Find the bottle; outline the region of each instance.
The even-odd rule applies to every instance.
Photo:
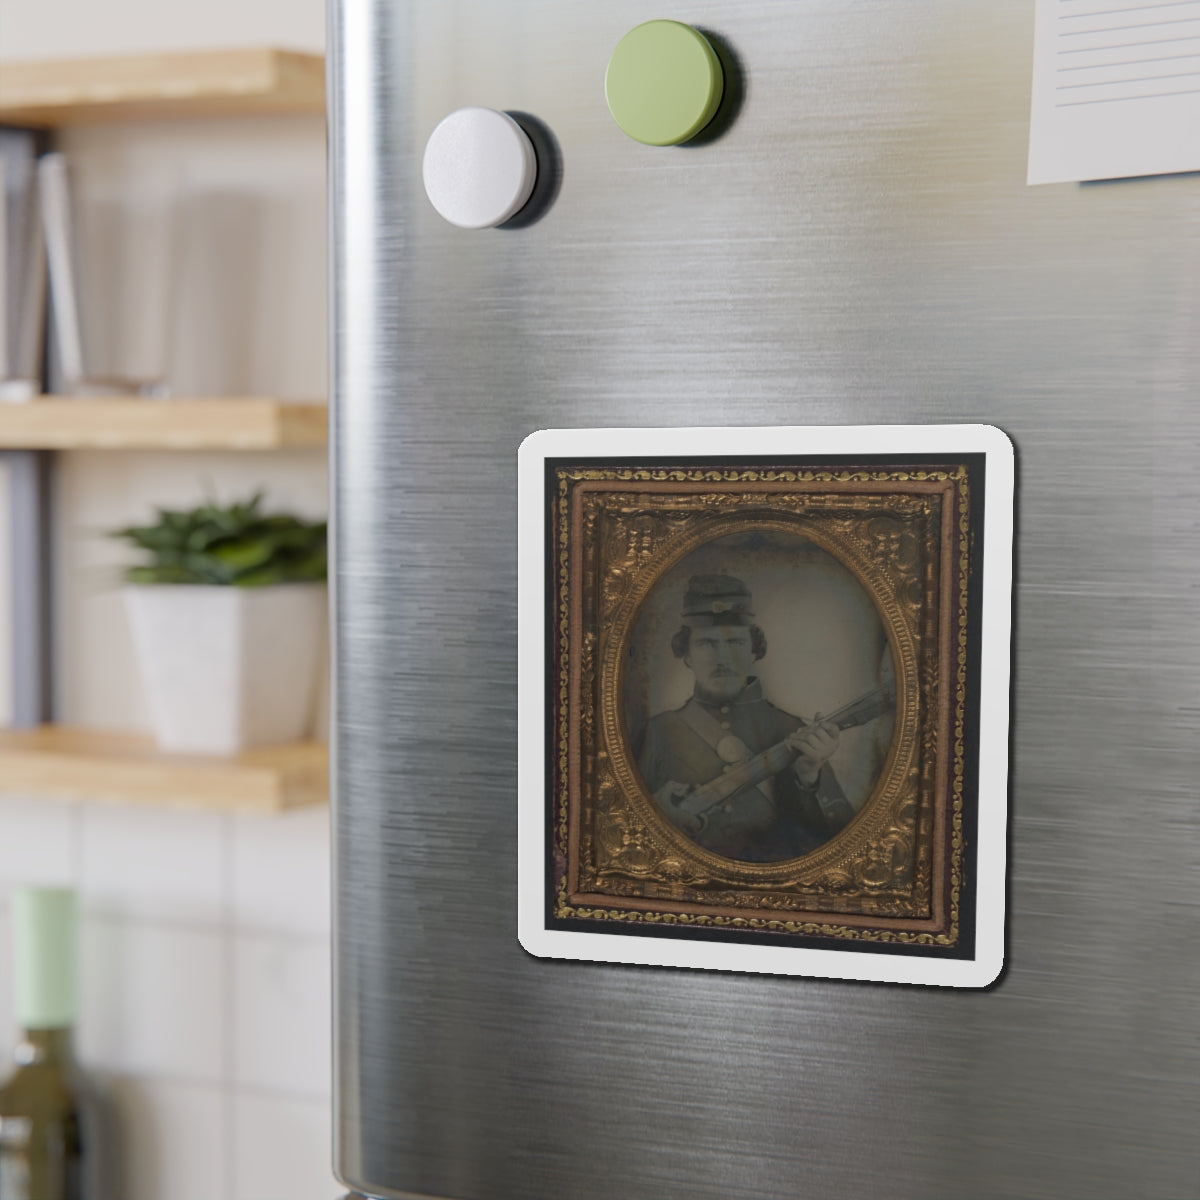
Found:
[[[84,1183],[83,1084],[74,1062],[72,1029],[76,1014],[76,898],[71,889],[27,888],[14,892],[12,908],[15,956],[16,1016],[22,1032],[14,1055],[16,1068],[0,1089],[0,1200],[89,1200]]]

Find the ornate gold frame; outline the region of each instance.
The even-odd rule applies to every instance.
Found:
[[[553,740],[555,769],[551,785],[553,914],[557,919],[953,947],[959,942],[963,852],[963,775],[967,648],[970,489],[966,469],[824,470],[555,466],[553,477]],[[636,771],[621,718],[625,651],[641,606],[663,573],[697,547],[719,536],[753,528],[798,532],[846,565],[871,597],[882,619],[896,669],[897,710],[891,748],[867,803],[843,831],[808,856],[780,863],[734,862],[703,849],[662,819]]]

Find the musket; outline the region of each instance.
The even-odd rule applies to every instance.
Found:
[[[786,739],[749,758],[706,784],[697,787],[672,804],[693,816],[701,816],[710,809],[728,799],[744,788],[755,785],[785,769],[800,755]],[[819,723],[835,725],[839,731],[862,725],[894,709],[894,697],[882,688],[875,688],[833,712],[822,717]]]

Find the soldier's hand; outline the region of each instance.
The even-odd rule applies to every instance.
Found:
[[[809,784],[816,782],[822,766],[836,750],[839,743],[840,733],[836,725],[821,721],[819,713],[810,724],[794,732],[787,740],[789,745],[798,752],[799,756],[795,764],[795,771],[802,781]]]
[[[704,823],[696,816],[679,807],[679,802],[694,790],[692,785],[683,784],[676,781],[669,781],[654,793],[654,799],[659,808],[679,827],[689,834],[697,832]]]

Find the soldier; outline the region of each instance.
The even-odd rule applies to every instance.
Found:
[[[766,637],[754,620],[751,593],[742,580],[726,575],[693,575],[683,600],[682,626],[672,639],[672,650],[694,674],[694,694],[681,708],[652,716],[633,749],[644,781],[661,811],[701,847],[738,861],[777,862],[807,854],[845,826],[854,814],[828,762],[839,742],[839,728],[816,718],[811,724],[776,707],[763,696],[761,683],[750,671],[766,652]],[[703,813],[691,813],[683,802],[697,787],[711,783],[757,754],[785,742],[795,758],[780,771],[742,789]]]

